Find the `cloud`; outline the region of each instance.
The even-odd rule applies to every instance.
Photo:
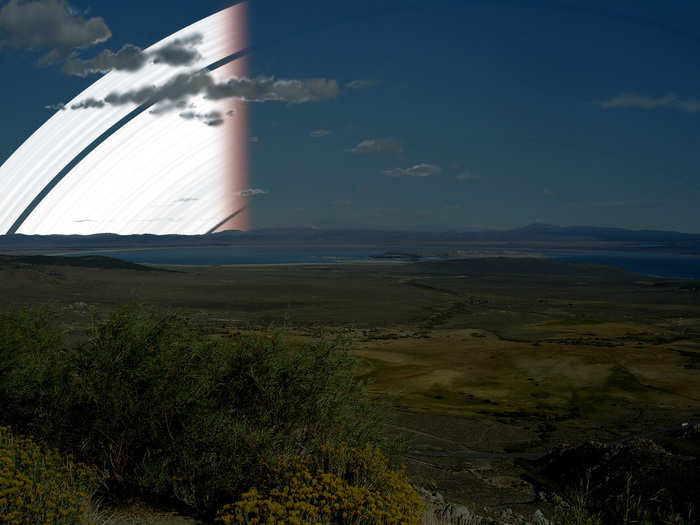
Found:
[[[208,72],[199,72],[195,73],[181,73],[173,77],[161,86],[143,86],[133,90],[120,93],[112,92],[101,101],[90,97],[71,106],[73,110],[109,105],[118,106],[130,103],[140,105],[146,103],[167,102],[180,102],[187,97],[195,95],[205,90],[215,82]]]
[[[481,175],[475,175],[469,172],[462,172],[464,173],[457,174],[454,179],[461,180],[477,180],[481,179]]]
[[[195,120],[200,121],[209,126],[216,127],[220,126],[224,123],[224,119],[222,113],[218,111],[212,111],[205,113],[198,113],[192,110],[188,110],[179,114],[180,117],[186,120]]]
[[[187,108],[195,108],[194,104],[188,104],[186,100],[181,100],[173,102],[166,102],[157,104],[154,108],[149,111],[149,113],[158,116],[176,110],[183,110]]]
[[[106,105],[104,101],[93,98],[89,98],[77,103],[72,105],[71,108],[72,110],[81,109],[85,109],[94,108],[98,109],[102,108]]]
[[[116,53],[110,50],[105,50],[92,59],[84,60],[74,57],[68,58],[64,64],[62,70],[66,75],[81,76],[85,76],[95,73],[104,73],[114,70],[128,71],[133,72],[142,68],[146,63],[148,59],[147,55],[139,48],[131,44],[126,44]]]
[[[190,197],[186,197],[184,198],[180,198],[174,201],[176,203],[183,203],[194,202],[200,200],[197,198]]]
[[[142,104],[151,100],[166,101],[177,101],[190,96],[198,94],[213,83],[212,77],[206,72],[198,72],[193,74],[189,73],[182,73],[175,76],[161,86],[146,86],[134,90],[121,93],[114,92],[109,94],[104,100],[107,104],[114,105],[122,105],[130,103]]]
[[[382,174],[392,177],[426,177],[435,175],[441,173],[441,168],[436,165],[422,163],[408,168],[396,168],[384,170]]]
[[[201,57],[194,47],[202,42],[202,36],[198,33],[182,39],[177,39],[151,52],[146,52],[140,48],[131,44],[126,44],[118,51],[104,50],[94,58],[85,60],[75,57],[68,58],[64,64],[62,70],[65,74],[84,77],[90,74],[101,73],[106,73],[112,70],[134,72],[142,68],[147,62],[162,63],[174,67],[190,65]]]
[[[260,189],[251,188],[238,192],[234,193],[235,196],[248,197],[261,195],[265,195],[269,193],[268,191]]]
[[[276,80],[270,77],[261,77],[253,79],[244,77],[234,77],[223,83],[216,83],[209,72],[202,71],[193,73],[179,73],[161,86],[145,86],[129,91],[111,93],[101,101],[93,99],[86,99],[71,106],[73,110],[97,107],[99,103],[118,106],[130,103],[137,104],[165,102],[165,103],[182,101],[194,95],[203,94],[208,100],[219,100],[229,98],[238,98],[251,102],[277,101],[292,104],[298,104],[322,101],[336,97],[339,93],[337,81],[326,79],[288,80]]]
[[[58,103],[60,104],[47,105],[46,104],[45,109],[56,111],[62,111],[66,109],[66,104],[62,104]]]
[[[402,154],[404,150],[402,144],[397,140],[393,138],[377,138],[375,139],[367,139],[362,141],[350,151],[355,155],[368,155],[382,153],[389,153]]]
[[[674,93],[668,93],[661,97],[653,97],[632,93],[623,93],[611,99],[599,102],[600,106],[607,109],[616,108],[658,109],[660,108],[677,110],[690,113],[694,113],[700,111],[700,99],[691,98],[683,99]]]
[[[218,84],[214,83],[206,88],[206,97],[215,100],[230,98],[240,98],[250,102],[278,101],[293,104],[298,104],[328,100],[337,97],[340,92],[337,81],[332,79],[318,78],[304,80],[288,79],[275,80],[274,77],[260,77],[253,79],[242,77],[234,77],[224,83]]]
[[[354,80],[349,82],[344,85],[345,88],[354,90],[370,88],[376,86],[377,82],[370,80]]]
[[[201,34],[194,34],[182,39],[176,39],[150,53],[153,58],[154,63],[163,63],[172,66],[185,66],[190,65],[195,61],[201,57],[194,47],[202,43],[203,38]]]
[[[331,134],[331,130],[320,129],[319,130],[315,130],[310,132],[310,136],[316,138],[327,136]]]
[[[86,48],[104,42],[113,35],[101,17],[85,18],[81,16],[64,0],[33,0],[27,1],[11,0],[0,9],[0,48],[10,48],[37,51],[49,51],[38,60],[40,64],[52,64],[70,57],[79,49]]]

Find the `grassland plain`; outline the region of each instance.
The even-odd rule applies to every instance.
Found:
[[[220,335],[278,326],[292,342],[341,332],[351,339],[363,375],[376,395],[391,395],[395,416],[391,430],[414,441],[405,457],[409,474],[422,485],[435,487],[448,498],[488,512],[508,507],[529,515],[535,507],[546,508],[533,486],[525,481],[519,460],[538,456],[554,444],[592,439],[618,441],[631,436],[651,436],[664,429],[700,419],[700,295],[698,282],[636,275],[616,268],[580,263],[562,263],[529,259],[480,259],[434,263],[201,267],[170,267],[148,273],[130,268],[104,268],[100,261],[78,267],[52,264],[51,259],[29,263],[7,258],[0,265],[0,294],[3,306],[51,302],[60,306],[66,318],[77,324],[89,322],[89,310],[131,301],[166,308],[183,310]]]

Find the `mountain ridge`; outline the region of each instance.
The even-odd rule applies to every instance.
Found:
[[[364,245],[411,248],[427,247],[448,249],[481,246],[521,249],[596,249],[676,252],[696,255],[700,254],[700,234],[658,230],[641,230],[588,226],[562,226],[534,223],[522,227],[508,230],[466,231],[424,231],[353,229],[281,228],[269,228],[246,231],[232,230],[202,235],[154,234],[122,235],[107,233],[88,235],[50,235],[46,236],[17,234],[0,236],[0,252],[27,253],[51,253],[94,250],[232,246],[286,246],[300,244]]]

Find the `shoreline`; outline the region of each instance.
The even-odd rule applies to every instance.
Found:
[[[457,250],[453,253],[448,252],[429,254],[421,254],[414,251],[404,253],[387,250],[380,254],[366,253],[343,255],[289,251],[270,249],[264,251],[229,255],[223,247],[209,246],[215,251],[198,254],[196,249],[176,247],[122,248],[70,251],[50,251],[0,254],[7,257],[48,257],[75,258],[92,256],[99,257],[108,257],[125,262],[152,267],[193,268],[217,268],[322,267],[353,266],[362,267],[484,259],[508,259],[535,260],[566,263],[593,264],[617,268],[651,279],[675,279],[687,281],[700,281],[700,256],[691,254],[654,252],[559,250],[554,251],[518,250]],[[161,257],[149,257],[148,254],[158,254],[160,249]]]

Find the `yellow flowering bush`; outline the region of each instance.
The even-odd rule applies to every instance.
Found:
[[[90,468],[62,457],[54,450],[43,452],[39,446],[30,439],[15,435],[6,427],[0,427],[0,523],[10,525],[36,524],[41,525],[63,525],[84,523],[87,518],[88,507],[91,495],[96,486],[96,473]]]
[[[223,508],[219,513],[216,521],[229,525],[245,523],[273,524],[284,523],[301,525],[324,524],[380,524],[385,525],[418,524],[421,520],[423,503],[419,495],[409,482],[404,472],[400,470],[392,470],[386,457],[375,446],[367,445],[360,450],[341,445],[337,447],[325,447],[318,456],[297,458],[282,464],[279,470],[280,482],[273,488],[263,491],[254,488],[245,493],[240,500]]]

